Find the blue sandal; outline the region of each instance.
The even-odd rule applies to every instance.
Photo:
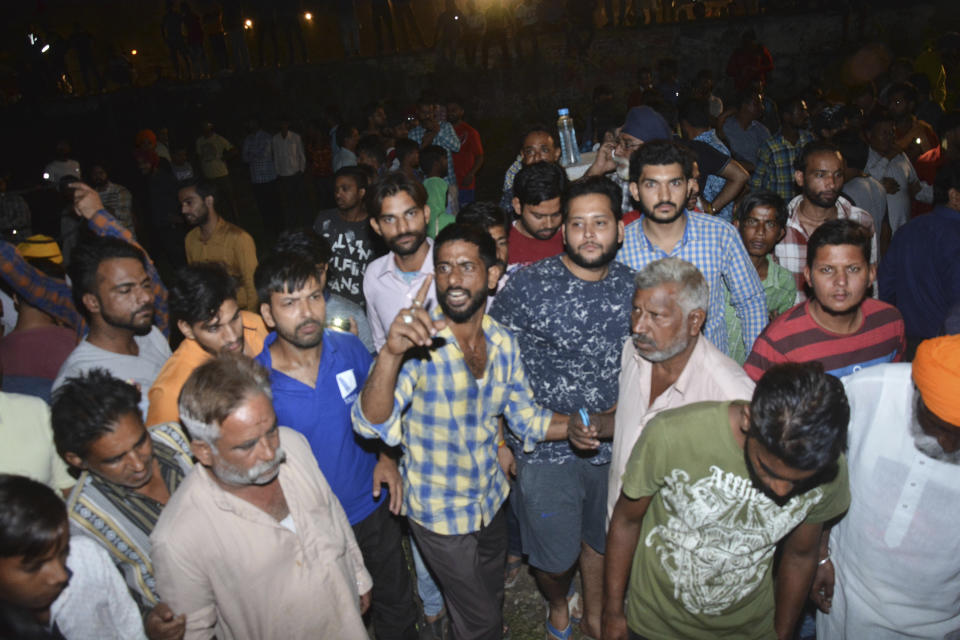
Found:
[[[559,631],[551,625],[549,617],[549,605],[547,608],[547,613],[545,622],[546,632],[546,640],[570,640],[572,637],[573,627],[572,623],[568,623],[567,627],[563,631]]]

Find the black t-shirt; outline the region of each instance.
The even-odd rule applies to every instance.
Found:
[[[679,143],[691,150],[697,155],[697,161],[700,172],[699,182],[701,193],[705,187],[706,178],[711,175],[719,176],[730,160],[731,158],[717,150],[705,142],[698,140],[678,140]]]
[[[362,285],[365,271],[369,263],[386,252],[382,240],[372,229],[368,219],[357,222],[348,222],[341,217],[337,209],[330,209],[320,212],[313,225],[314,231],[325,238],[330,243],[332,251],[327,284],[331,291],[360,305],[365,307]]]

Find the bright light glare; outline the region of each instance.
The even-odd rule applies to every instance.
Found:
[[[247,29],[251,29],[253,26],[253,21],[250,19],[246,19],[244,23],[244,28]]]
[[[50,175],[48,172],[44,172],[43,175],[43,180],[48,181],[49,181],[51,176]]]
[[[30,44],[31,45],[35,45],[37,41],[37,37],[32,33],[31,33],[29,34],[28,35],[28,40]]]
[[[136,49],[132,49],[131,51],[131,55],[135,56],[138,54],[138,50]]]
[[[41,50],[42,53],[47,53],[49,50],[51,45],[47,44],[43,46]]]
[[[310,12],[306,12],[304,13],[304,17],[307,21],[311,21],[313,18],[313,14]]]
[[[920,137],[917,137],[914,142],[918,145],[922,144],[922,141]]]

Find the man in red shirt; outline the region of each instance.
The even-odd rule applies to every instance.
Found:
[[[471,203],[475,201],[475,181],[477,173],[484,163],[484,153],[480,136],[475,128],[463,121],[463,101],[456,97],[452,97],[448,100],[447,109],[447,119],[452,126],[460,141],[460,150],[453,154],[453,161],[459,194],[459,202],[461,206]]]
[[[524,266],[542,259],[560,254],[564,249],[562,236],[558,232],[562,222],[561,196],[568,179],[564,171],[557,163],[538,162],[526,166],[518,173],[514,182],[514,194],[512,205],[517,218],[510,229],[508,242],[509,262],[511,268],[515,265]]]
[[[940,144],[919,156],[915,163],[916,174],[921,182],[933,185],[938,169],[951,161],[960,159],[960,110],[954,110],[943,115],[939,124]],[[927,213],[932,210],[934,205],[913,200],[911,217]]]

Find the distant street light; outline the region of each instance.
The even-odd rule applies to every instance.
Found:
[[[248,30],[253,28],[253,21],[250,19],[246,19],[244,23],[244,29]]]
[[[42,47],[41,52],[42,53],[46,53],[49,51],[50,47],[50,45],[48,44],[46,44]]]
[[[310,12],[305,12],[304,14],[304,18],[308,21],[312,21],[313,17],[313,14]]]
[[[138,50],[136,49],[132,49],[131,51],[131,55],[135,56],[138,54]]]

